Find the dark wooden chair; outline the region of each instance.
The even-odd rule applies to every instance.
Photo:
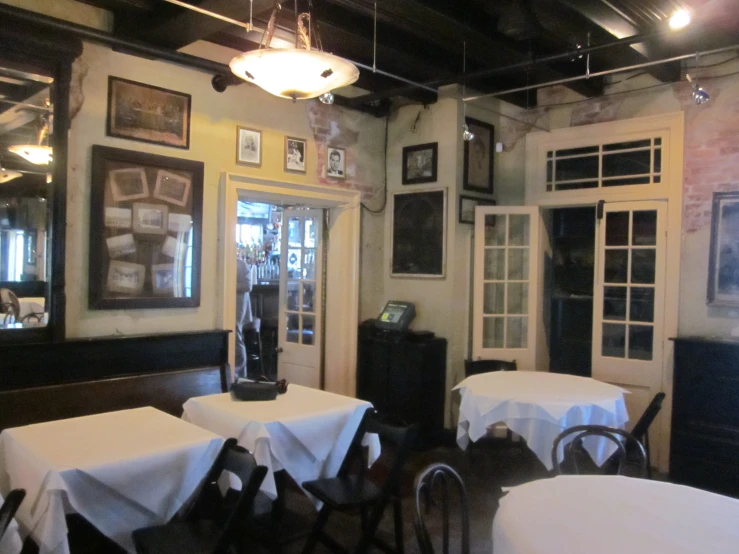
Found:
[[[365,554],[373,544],[387,552],[402,554],[404,550],[400,487],[403,467],[408,453],[418,434],[418,425],[399,427],[380,422],[376,413],[369,412],[362,423],[364,427],[356,433],[352,446],[336,477],[305,482],[301,486],[323,503],[303,550],[303,554],[311,554],[320,540],[334,552]],[[384,443],[390,443],[395,455],[393,462],[382,483],[377,484],[366,477],[364,453],[360,443],[365,432],[378,434]],[[350,512],[359,511],[361,518],[361,536],[354,548],[350,550],[341,545],[323,529],[333,511]],[[394,509],[395,549],[375,536],[387,505],[392,503]],[[359,471],[355,474],[349,474],[358,453]]]
[[[416,511],[414,523],[421,554],[435,554],[431,537],[439,535],[435,533],[429,534],[425,518],[429,513],[432,506],[440,506],[442,521],[442,553],[448,554],[450,538],[450,513],[458,513],[461,519],[461,554],[470,554],[470,538],[469,505],[467,493],[463,481],[457,472],[448,465],[438,463],[427,466],[415,479],[415,493]],[[459,508],[452,511],[450,505],[451,487],[455,487],[459,497]]]
[[[0,540],[2,539],[24,498],[26,494],[25,489],[15,489],[10,491],[0,508]]]
[[[492,360],[465,360],[465,377],[469,377],[473,375],[477,375],[483,373],[498,371],[517,371],[517,366],[516,361]]]
[[[642,443],[646,452],[647,474],[648,478],[652,479],[651,463],[648,431],[651,425],[660,411],[664,400],[666,396],[664,392],[657,393],[631,431],[632,436]],[[627,449],[627,458],[636,454]]]
[[[605,473],[602,469],[595,465],[583,445],[583,440],[588,437],[600,437],[615,444],[617,450],[604,465],[609,464],[612,460],[616,460],[615,474],[642,477],[646,477],[646,454],[643,445],[629,433],[623,430],[599,425],[584,425],[571,427],[560,433],[554,442],[551,455],[555,474]],[[561,460],[559,456],[560,444],[571,435],[575,435],[563,448],[563,456]],[[629,459],[626,454],[629,449],[633,449],[638,454]]]
[[[251,517],[255,497],[267,472],[267,467],[257,465],[253,456],[243,448],[237,445],[236,439],[231,438],[226,441],[219,455],[205,479],[191,508],[180,518],[175,519],[164,525],[140,529],[133,532],[133,540],[138,554],[219,554],[228,552],[234,547],[238,552],[243,551],[241,529]],[[213,499],[221,496],[217,488],[217,481],[225,471],[237,477],[241,483],[241,488],[234,500],[217,502]]]

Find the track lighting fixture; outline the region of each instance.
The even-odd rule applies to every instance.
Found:
[[[465,122],[462,127],[463,131],[462,136],[464,141],[467,142],[474,140],[475,136],[469,129],[469,128],[466,122]]]
[[[689,11],[681,8],[675,11],[668,21],[669,25],[672,30],[679,30],[684,28],[691,23],[691,15]]]
[[[318,97],[319,101],[324,104],[331,105],[335,102],[335,97],[332,91],[328,91]]]
[[[689,74],[686,74],[687,80],[691,83],[693,91],[692,93],[692,97],[695,104],[700,105],[707,103],[710,99],[709,93],[699,86],[698,82],[693,80]]]
[[[466,96],[466,41],[463,44],[463,79],[462,88],[463,110],[463,116],[462,137],[465,142],[471,142],[475,137],[474,133],[471,132],[466,122],[466,109],[467,103],[463,100]]]

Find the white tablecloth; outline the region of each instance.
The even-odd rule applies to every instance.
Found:
[[[22,551],[23,542],[20,536],[17,522],[13,519],[10,523],[5,533],[0,541],[0,554],[18,554]],[[2,505],[4,500],[4,496],[0,494],[0,505]]]
[[[481,374],[469,377],[454,388],[462,393],[457,432],[457,442],[462,449],[466,448],[470,440],[477,441],[486,434],[488,426],[503,422],[514,432],[525,438],[528,446],[548,469],[552,470],[551,453],[554,440],[563,430],[576,425],[596,424],[622,428],[629,419],[623,396],[626,391],[618,387],[588,378],[559,374],[526,371],[506,372],[501,371]],[[586,440],[584,444],[594,461],[600,465],[614,452],[614,445],[605,440]]]
[[[7,429],[0,434],[0,491],[7,493],[10,488],[25,488],[27,495],[16,516],[23,533],[30,533],[39,546],[41,553],[69,553],[65,513],[76,512],[88,519],[98,529],[130,552],[134,551],[130,533],[137,528],[166,523],[190,497],[213,463],[221,448],[223,438],[158,410],[147,407]]]
[[[297,385],[290,384],[287,392],[271,401],[235,401],[229,393],[193,398],[184,403],[184,419],[224,437],[236,437],[239,444],[254,454],[258,463],[269,469],[261,489],[272,498],[278,497],[273,472],[284,469],[298,484],[315,479],[336,476],[366,409],[372,407],[369,402]],[[370,453],[370,464],[380,455],[380,444],[378,436],[373,434],[364,438]]]
[[[739,500],[688,487],[661,482],[617,476],[562,476],[527,483],[510,489],[508,494],[502,498],[493,522],[493,545],[495,554],[734,554],[739,552]]]

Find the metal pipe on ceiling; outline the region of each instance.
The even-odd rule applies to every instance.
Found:
[[[655,60],[638,64],[591,73],[588,75],[585,74],[553,81],[509,89],[501,91],[463,98],[463,101],[468,102],[510,94],[523,91],[564,84],[592,77],[598,77],[623,72],[636,70],[651,66],[694,58],[697,56],[703,56],[717,54],[733,50],[739,50],[739,43],[731,46],[714,49],[700,52],[675,56],[659,60]]]

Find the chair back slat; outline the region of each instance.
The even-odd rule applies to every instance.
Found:
[[[465,360],[465,377],[467,377],[484,373],[500,371],[517,371],[517,364],[515,360],[510,361],[490,359],[491,360]]]
[[[376,414],[374,408],[370,407],[363,412],[361,420],[338,472],[337,476],[344,477],[348,474],[355,462],[359,463],[359,471],[363,474],[366,464],[363,463],[363,442],[366,431],[368,420]]]
[[[10,491],[0,508],[0,540],[3,537],[25,496],[27,492],[23,489],[15,489]]]
[[[459,511],[461,522],[461,554],[470,554],[470,538],[469,507],[468,498],[464,484],[458,473],[448,465],[438,463],[427,466],[415,479],[415,493],[416,511],[414,523],[421,554],[435,554],[424,514],[428,515],[432,506],[441,504],[442,524],[442,554],[448,554],[450,541],[451,488],[455,488],[460,502]]]
[[[659,392],[654,397],[645,411],[635,425],[631,432],[632,435],[638,440],[643,442],[649,428],[660,411],[664,400],[666,396],[664,392]]]
[[[563,465],[569,461],[572,465],[572,472],[576,474],[581,473],[580,463],[581,457],[586,456],[582,441],[588,437],[600,437],[613,443],[616,447],[617,453],[609,459],[616,459],[618,464],[616,473],[623,476],[627,466],[634,465],[639,469],[639,476],[646,476],[647,463],[644,446],[631,434],[621,429],[598,425],[582,425],[572,427],[562,432],[554,441],[551,454],[553,468],[556,474],[561,474],[564,470]],[[559,446],[564,443],[564,452],[562,464],[559,458]],[[627,452],[633,449],[638,454],[632,458],[627,456]],[[565,441],[573,434],[571,441]]]

